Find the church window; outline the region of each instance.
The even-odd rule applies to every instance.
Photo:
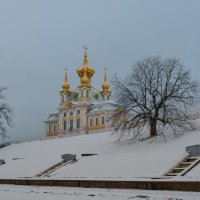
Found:
[[[67,97],[65,93],[64,98],[64,102],[68,101],[67,100]]]
[[[89,97],[89,93],[88,89],[86,93],[87,97]]]
[[[107,100],[109,100],[109,96],[107,96]]]
[[[77,114],[80,114],[80,110],[77,110]]]
[[[77,119],[77,129],[81,128],[80,127],[80,119]]]
[[[98,117],[96,117],[96,126],[98,126]]]
[[[70,131],[74,130],[73,129],[73,120],[70,120]]]
[[[49,126],[49,132],[53,131],[52,130],[52,128],[50,124]]]
[[[67,128],[67,121],[64,121],[63,128],[65,131]]]
[[[103,126],[105,123],[105,117],[103,115],[101,120],[103,120],[101,122]]]
[[[73,115],[73,111],[71,111],[70,114],[71,117]]]
[[[83,97],[83,89],[81,92],[81,97]]]
[[[91,117],[90,119],[90,127],[92,127],[93,123],[93,119]]]
[[[64,117],[66,117],[66,111],[64,114]]]

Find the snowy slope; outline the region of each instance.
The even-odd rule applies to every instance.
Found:
[[[0,185],[0,199],[7,200],[11,200],[15,199],[20,200],[74,200],[94,200],[92,199],[99,200],[127,200],[131,199],[138,200],[199,200],[199,193],[195,192],[185,192],[163,191],[153,191],[147,190],[149,191],[141,190],[118,190],[114,189],[106,190],[108,189],[76,188],[72,188],[50,187],[42,187],[24,186]]]
[[[200,178],[200,163],[198,164],[190,171],[185,175],[185,177],[192,178]]]
[[[177,163],[180,159],[186,155],[185,151],[185,147],[189,145],[200,144],[200,132],[192,132],[174,140],[166,143],[162,142],[158,143],[147,143],[149,142],[134,143],[130,145],[125,144],[121,145],[111,138],[111,133],[102,133],[64,138],[60,138],[40,141],[36,141],[14,144],[0,150],[0,158],[6,159],[6,164],[0,166],[0,178],[23,177],[32,177],[42,171],[53,165],[61,160],[61,155],[66,153],[77,154],[78,162],[71,165],[67,165],[59,170],[53,173],[50,178],[86,178],[107,179],[105,178],[114,179],[129,179],[137,177],[147,177],[160,176]],[[94,153],[98,154],[97,156],[85,157],[79,155],[83,153]]]

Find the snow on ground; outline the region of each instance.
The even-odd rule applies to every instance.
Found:
[[[196,178],[200,178],[200,163],[198,164],[190,171],[185,175],[187,178],[194,178],[192,179]]]
[[[102,133],[76,136],[72,137],[51,139],[47,140],[27,142],[10,145],[0,150],[0,159],[5,159],[6,164],[0,166],[0,178],[32,177],[40,172],[61,161],[61,155],[68,153],[77,155],[78,160],[75,164],[67,165],[53,173],[50,178],[76,178],[99,179],[133,179],[137,177],[149,177],[160,176],[173,166],[186,155],[185,151],[185,147],[191,145],[200,144],[200,131],[189,133],[166,143],[162,142],[154,143],[143,142],[130,144],[120,144],[111,138],[111,133]],[[80,157],[81,153],[94,153],[99,155],[88,157]]]
[[[139,200],[199,200],[199,193],[191,192],[181,192],[159,191],[155,191],[133,190],[118,190],[96,189],[74,188],[48,187],[43,187],[21,186],[0,185],[0,199],[9,200],[17,199],[24,200],[67,200],[94,200],[92,199],[99,200],[126,200],[130,199]]]

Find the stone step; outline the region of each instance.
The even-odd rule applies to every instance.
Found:
[[[192,164],[194,162],[184,162],[180,163],[180,168],[184,168],[185,166],[185,168]]]
[[[177,167],[173,169],[173,173],[179,173],[183,171],[184,170],[186,169],[184,168],[179,168]]]
[[[187,157],[187,162],[192,162],[196,161],[199,157],[189,157],[188,159]]]
[[[171,172],[166,175],[168,176],[177,176],[179,174],[177,173]]]

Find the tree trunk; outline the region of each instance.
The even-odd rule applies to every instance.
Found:
[[[157,135],[157,119],[153,118],[151,118],[150,121],[150,137],[153,137]]]

